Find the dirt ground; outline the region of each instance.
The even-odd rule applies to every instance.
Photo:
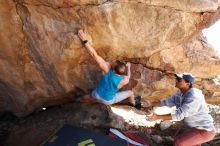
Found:
[[[95,105],[82,105],[75,103],[68,104],[54,107],[53,107],[33,113],[27,117],[22,118],[18,118],[9,113],[2,114],[0,118],[0,146],[38,146],[46,140],[50,136],[60,127],[66,124],[78,126],[87,128],[92,130],[101,132],[106,133],[109,128],[114,126],[116,128],[126,129],[138,135],[143,138],[147,141],[153,146],[171,146],[173,139],[173,133],[175,133],[175,129],[171,129],[162,132],[156,128],[147,128],[142,126],[140,131],[140,127],[134,126],[130,126],[124,121],[118,117],[114,117],[108,110],[105,106]],[[202,145],[205,146],[220,146],[220,136],[218,135],[214,140],[210,142]]]

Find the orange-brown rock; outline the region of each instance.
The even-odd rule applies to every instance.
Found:
[[[113,61],[117,59],[134,60],[132,68],[136,68],[140,65],[143,72],[139,73],[138,69],[133,71],[137,79],[132,79],[132,86],[130,85],[136,93],[151,97],[153,96],[168,95],[175,90],[172,86],[174,81],[171,76],[167,76],[166,72],[192,72],[199,77],[204,79],[213,77],[219,74],[219,60],[215,57],[210,57],[210,51],[205,49],[201,40],[195,40],[194,37],[205,27],[213,23],[213,17],[218,18],[218,11],[219,2],[211,0],[196,0],[192,1],[178,0],[174,2],[169,0],[159,0],[155,1],[143,0],[120,0],[116,1],[102,0],[86,0],[82,1],[74,0],[0,0],[0,70],[0,112],[11,111],[18,116],[22,116],[42,107],[72,101],[75,94],[80,92],[84,94],[90,91],[97,85],[100,74],[95,63],[86,51],[79,40],[76,32],[80,28],[84,29],[89,36],[89,40],[101,56],[108,61]],[[200,62],[204,59],[210,60],[206,62]],[[179,65],[184,63],[184,68]]]

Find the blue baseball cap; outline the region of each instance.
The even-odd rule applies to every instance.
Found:
[[[190,73],[181,73],[179,74],[175,74],[176,78],[180,78],[185,80],[185,81],[190,83],[193,84],[195,80],[195,77]]]

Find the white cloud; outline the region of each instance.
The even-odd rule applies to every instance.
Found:
[[[207,37],[208,41],[214,48],[219,54],[220,52],[220,20],[218,20],[215,24],[208,28],[203,30],[204,31],[202,31],[205,36]]]

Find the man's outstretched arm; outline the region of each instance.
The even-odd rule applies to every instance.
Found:
[[[161,120],[172,120],[172,118],[171,114],[167,115],[159,115],[153,114],[153,116],[149,118],[150,121]]]
[[[108,72],[110,68],[110,64],[104,60],[101,56],[99,56],[95,50],[90,44],[91,43],[87,42],[88,40],[85,34],[82,30],[79,30],[78,33],[79,38],[85,43],[85,46],[87,50],[88,50],[90,55],[94,58],[98,65],[101,70],[105,73],[107,73]]]

